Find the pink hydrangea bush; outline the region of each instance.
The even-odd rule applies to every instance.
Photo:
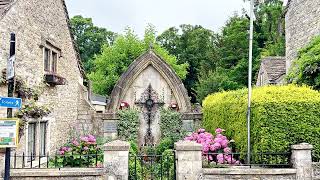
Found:
[[[238,161],[233,157],[231,148],[229,146],[230,141],[227,138],[227,137],[222,134],[225,130],[221,129],[222,128],[217,128],[215,131],[216,135],[214,136],[210,133],[206,132],[205,129],[200,129],[196,132],[193,133],[189,136],[185,137],[185,140],[194,141],[200,144],[202,144],[202,155],[207,158],[207,160],[211,162],[215,162],[219,164],[239,164],[239,161]]]
[[[101,149],[97,144],[97,141],[95,136],[91,135],[87,135],[76,138],[65,144],[64,146],[60,147],[55,158],[53,158],[50,162],[52,166],[61,167],[66,167],[70,166],[75,167],[82,167],[89,166],[91,167],[96,166],[100,167],[102,163],[103,159],[103,153]]]

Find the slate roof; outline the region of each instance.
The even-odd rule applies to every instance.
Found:
[[[271,83],[275,83],[279,78],[286,74],[286,62],[285,57],[266,57],[262,59],[262,61],[261,65],[263,69],[264,69],[267,74],[268,78]]]
[[[104,96],[96,94],[92,94],[91,97],[91,101],[101,102],[102,103],[106,103],[107,101],[107,100],[106,96]]]

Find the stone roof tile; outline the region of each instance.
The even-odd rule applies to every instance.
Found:
[[[265,70],[267,74],[268,78],[270,82],[276,82],[277,79],[286,74],[286,62],[285,57],[266,57],[262,59],[262,63],[263,67]]]

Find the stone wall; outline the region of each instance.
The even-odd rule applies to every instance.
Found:
[[[83,91],[83,76],[79,67],[79,62],[78,55],[74,47],[73,40],[69,30],[68,17],[63,0],[30,0],[26,1],[22,0],[15,0],[12,6],[4,17],[0,17],[0,72],[6,67],[6,61],[9,55],[10,32],[16,33],[16,76],[21,77],[29,87],[39,89],[41,93],[37,103],[40,105],[44,105],[50,108],[51,114],[43,119],[48,121],[46,142],[48,152],[53,152],[60,146],[66,142],[72,133],[80,130],[74,127],[79,126],[78,120],[79,104],[83,104],[85,96],[82,96]],[[66,85],[49,86],[43,82],[44,72],[44,51],[43,46],[49,44],[55,48],[60,49],[57,64],[57,74],[66,79]],[[26,138],[27,131],[26,126],[18,146],[16,150],[18,153],[25,152],[27,139]],[[0,96],[6,96],[6,85],[0,85]],[[0,117],[6,117],[5,109],[1,109],[0,113]],[[2,164],[0,161],[0,169],[2,169]],[[37,146],[36,151],[40,150]]]
[[[316,180],[320,180],[320,162],[315,162],[312,164],[313,170],[313,179]]]
[[[292,62],[297,56],[298,50],[308,44],[313,37],[320,34],[320,17],[319,19],[320,11],[320,0],[291,0],[288,6],[285,19],[286,19],[286,55],[287,65],[286,63],[287,72]]]
[[[104,174],[104,169],[100,168],[64,168],[62,169],[17,169],[11,170],[11,180],[103,180],[105,179]]]
[[[245,168],[247,169],[240,168],[242,169],[236,168],[213,168],[211,169],[203,169],[203,179],[206,180],[215,180],[219,179],[230,180],[242,179],[251,180],[261,179],[268,180],[292,180],[296,179],[296,170],[294,169],[255,169]]]

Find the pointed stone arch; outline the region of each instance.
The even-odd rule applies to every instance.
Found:
[[[110,97],[110,101],[107,106],[107,112],[115,112],[120,106],[121,101],[124,98],[125,94],[130,86],[134,81],[140,74],[142,72],[149,66],[151,66],[158,71],[165,80],[169,86],[171,90],[173,95],[176,99],[180,109],[179,108],[180,112],[191,112],[191,106],[190,99],[188,96],[187,90],[181,80],[167,62],[162,59],[151,50],[148,51],[136,59],[128,68],[126,72],[122,74],[122,75],[116,84],[112,92]]]

